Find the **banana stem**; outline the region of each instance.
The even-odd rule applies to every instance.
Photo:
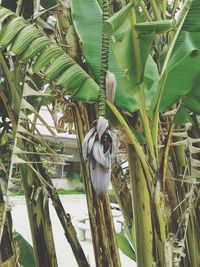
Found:
[[[162,183],[164,191],[165,191],[165,182],[167,170],[168,162],[168,157],[170,148],[171,140],[174,130],[175,126],[175,124],[172,124],[170,128],[169,133],[167,137],[167,141],[165,147],[165,149],[163,157],[163,164],[162,179]]]
[[[176,11],[177,8],[179,3],[179,0],[175,0],[173,4],[172,11],[171,18],[174,18]]]
[[[146,7],[143,1],[141,1],[139,2],[141,9],[142,7],[142,11],[143,11],[145,16],[147,20],[147,21],[151,22],[152,20],[152,18],[150,14],[149,13],[149,12]]]
[[[107,98],[106,103],[111,110],[114,114],[118,120],[128,137],[131,143],[134,147],[139,158],[144,169],[148,181],[152,194],[154,189],[153,188],[152,175],[149,168],[146,158],[146,157],[142,149],[142,148],[136,139],[130,128],[122,116],[114,105],[113,105]]]
[[[164,0],[162,2],[162,8],[163,18],[165,21],[166,17],[166,14],[167,2],[168,1]]]
[[[150,158],[153,169],[157,170],[157,164],[156,157],[154,149],[153,141],[151,132],[150,127],[147,110],[145,99],[144,90],[144,85],[141,81],[142,73],[143,73],[141,61],[141,56],[138,39],[137,33],[135,29],[136,20],[136,16],[134,6],[134,1],[132,0],[131,2],[133,6],[131,13],[131,23],[132,29],[133,43],[133,47],[135,55],[136,67],[137,81],[139,85],[139,90],[138,101],[140,105],[140,110],[144,128],[146,140],[147,141],[148,149],[150,156]]]
[[[149,0],[151,6],[156,19],[159,20],[161,20],[161,15],[156,3],[154,0]]]
[[[109,47],[109,36],[102,33],[102,45],[101,62],[100,81],[100,87],[98,103],[98,115],[101,116],[105,117],[106,101],[105,82],[106,70],[107,72],[108,66]],[[103,3],[103,8],[102,23],[109,18],[109,5],[108,0],[104,0]]]

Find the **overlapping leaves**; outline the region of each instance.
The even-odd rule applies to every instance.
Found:
[[[200,100],[199,93],[198,94],[199,88],[200,58],[200,20],[198,19],[200,15],[200,6],[198,0],[192,1],[186,1],[185,6],[184,12],[188,11],[187,12],[182,24],[181,23],[177,31],[177,38],[169,51],[170,55],[168,62],[164,65],[163,74],[159,82],[157,93],[154,103],[152,103],[152,111],[154,108],[156,103],[158,103],[160,96],[160,112],[165,110],[180,99],[183,98],[181,110],[180,109],[181,114],[189,115],[187,111],[192,111],[199,114],[199,109],[197,108],[197,104]],[[182,116],[186,118],[188,116]]]
[[[108,34],[115,34],[114,39],[112,35],[111,42],[110,41],[111,47],[109,53],[109,71],[112,71],[115,75],[117,79],[117,84],[118,84],[116,92],[115,101],[116,106],[123,108],[131,112],[138,110],[138,105],[134,95],[138,92],[138,84],[135,73],[135,64],[133,54],[133,48],[129,13],[132,7],[130,3],[118,12],[120,13],[116,13],[102,26],[102,12],[100,6],[98,5],[98,1],[88,0],[83,1],[79,0],[72,1],[72,11],[75,27],[83,45],[83,52],[89,66],[96,80],[99,81],[99,72],[101,60],[101,36],[102,30]],[[158,71],[155,63],[149,54],[149,47],[151,44],[153,38],[152,34],[140,34],[141,48],[145,53],[143,58],[144,66],[146,65],[144,72],[145,82],[149,90],[158,77]],[[138,19],[141,23],[142,19],[138,13]],[[151,90],[147,92],[149,97],[149,93]]]
[[[72,11],[73,19],[75,26],[77,32],[82,43],[83,50],[84,56],[91,71],[97,82],[99,82],[100,73],[101,57],[101,49],[102,27],[102,12],[100,7],[97,1],[90,0],[80,1],[82,0],[72,1]],[[132,96],[128,95],[121,89],[122,85],[121,83],[122,77],[122,73],[118,66],[110,44],[109,57],[109,63],[108,69],[115,74],[118,84],[115,97],[115,103],[118,107],[123,108],[131,112],[138,110],[138,105],[136,99]],[[113,26],[108,25],[108,28],[113,28]]]
[[[21,18],[15,16],[15,14],[10,11],[9,12],[11,16],[8,19],[4,21],[0,36],[0,46],[2,50],[10,45],[9,50],[18,57],[18,60],[27,63],[28,60],[33,66],[33,70],[40,71],[43,75],[57,86],[61,86],[65,90],[65,94],[71,95],[74,99],[92,102],[96,101],[98,98],[98,92],[99,88],[92,78],[54,42],[45,36],[44,33],[34,26],[29,24]],[[8,13],[8,10],[0,6],[0,20]]]

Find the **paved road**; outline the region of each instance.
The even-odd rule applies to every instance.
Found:
[[[74,257],[70,246],[68,242],[66,241],[62,227],[59,221],[52,205],[50,207],[51,221],[52,219],[54,237],[59,267],[65,267],[67,266],[72,267],[76,267],[78,266]],[[24,197],[13,197],[11,200],[13,204],[12,214],[13,216],[13,228],[17,230],[21,234],[31,243],[31,237],[29,225],[28,220],[27,210],[26,209]],[[66,195],[61,197],[62,202],[67,213],[69,213],[74,218],[82,215],[87,213],[87,209],[86,200],[84,195]],[[93,249],[91,239],[86,240],[81,242],[83,248],[87,256],[92,267],[96,266],[95,265]],[[131,260],[120,252],[121,261],[123,267],[132,267],[137,266]]]

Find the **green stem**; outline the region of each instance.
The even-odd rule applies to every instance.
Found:
[[[167,137],[167,141],[165,147],[163,157],[163,162],[162,166],[163,168],[161,174],[162,172],[162,183],[164,191],[165,191],[165,183],[167,170],[168,162],[168,157],[170,148],[171,140],[174,130],[175,126],[175,124],[172,124],[170,128],[169,133]]]
[[[161,16],[159,10],[155,1],[153,0],[149,0],[151,6],[156,19],[159,20],[161,20]]]
[[[137,267],[153,267],[155,262],[153,249],[154,243],[154,236],[153,238],[154,233],[152,221],[151,203],[151,199],[145,177],[144,172],[137,154],[132,145],[128,145],[128,156],[130,175],[130,181],[132,194],[132,198],[134,214],[134,238],[136,245],[136,249]]]
[[[134,26],[135,26],[136,22],[136,16],[134,6],[133,7],[131,13],[132,37],[133,35],[133,46],[136,64],[136,69],[137,81],[139,85],[139,93],[138,98],[140,106],[141,117],[142,117],[145,134],[146,139],[150,156],[150,158],[152,165],[153,169],[157,169],[156,157],[155,154],[152,136],[151,133],[150,127],[147,110],[145,99],[144,90],[144,84],[142,83],[140,84],[143,71],[142,69],[141,58],[140,50],[137,33]],[[134,1],[132,0],[132,4],[134,4]]]
[[[175,0],[173,4],[171,17],[172,18],[176,17],[175,16],[176,10],[179,3],[179,0]]]
[[[139,3],[141,8],[142,8],[144,14],[147,20],[147,21],[151,22],[152,20],[152,18],[150,14],[149,13],[149,12],[146,7],[143,1],[140,1]]]
[[[149,185],[152,190],[151,191],[153,194],[153,189],[152,176],[147,162],[146,157],[142,149],[142,148],[133,134],[130,128],[122,116],[114,105],[108,100],[106,100],[106,103],[111,110],[114,114],[118,120],[128,137],[131,143],[134,147],[140,160],[143,167],[148,180]]]
[[[162,0],[162,9],[163,17],[164,21],[166,19],[166,15],[167,1],[166,0]]]
[[[102,33],[102,45],[101,62],[100,81],[100,87],[98,103],[98,115],[101,116],[105,117],[105,113],[106,105],[105,101],[106,101],[105,82],[106,71],[108,70],[108,65],[109,47],[109,36]],[[109,18],[109,4],[108,0],[104,0],[103,3],[103,8],[102,23]]]

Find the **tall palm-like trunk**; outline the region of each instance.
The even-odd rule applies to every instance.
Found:
[[[108,197],[107,195],[100,196],[96,194],[93,188],[90,175],[89,167],[85,163],[83,159],[82,152],[81,155],[81,160],[84,179],[88,209],[90,221],[92,235],[96,264],[98,267],[103,266],[111,266],[115,267],[120,266],[120,262],[117,245],[113,220]],[[90,113],[83,104],[79,103],[74,108],[74,117],[79,143],[80,151],[81,153],[81,145],[85,135],[90,129],[90,125],[88,117]],[[91,117],[92,121],[95,119]]]
[[[38,179],[31,169],[30,171],[29,166],[23,165],[21,168],[23,183],[25,191],[26,204],[28,212],[34,250],[36,263],[38,267],[49,266],[54,267],[58,266],[57,261],[52,230],[52,228],[49,211],[49,203],[48,196],[44,190],[40,190],[42,186],[38,181]],[[39,190],[41,192],[37,195]]]

